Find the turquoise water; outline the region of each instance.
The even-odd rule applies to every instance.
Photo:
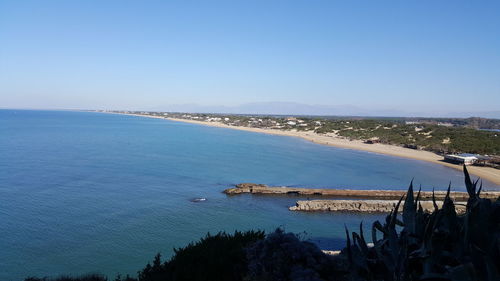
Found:
[[[220,191],[239,182],[253,182],[289,186],[405,189],[412,178],[426,189],[434,187],[442,189],[451,181],[456,190],[463,190],[462,175],[457,170],[424,162],[318,145],[300,139],[268,135],[147,118],[85,112],[0,110],[0,280],[20,280],[29,275],[44,276],[98,272],[114,276],[117,272],[134,274],[158,252],[170,257],[173,247],[180,247],[210,232],[255,229],[271,230],[282,225],[287,231],[304,232],[303,236],[318,242],[324,248],[339,248],[343,242],[343,224],[354,229],[362,219],[366,225],[382,216],[371,215],[289,212],[286,207],[293,205],[298,197],[268,197],[247,195],[228,197]],[[208,201],[196,203],[189,201],[197,197],[205,197]],[[486,187],[499,188],[487,182]]]

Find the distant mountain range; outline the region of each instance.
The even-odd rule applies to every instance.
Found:
[[[408,111],[397,109],[370,109],[349,105],[315,105],[287,102],[260,102],[258,103],[248,103],[235,106],[207,106],[195,104],[183,104],[160,106],[144,109],[150,111],[183,112],[192,113],[216,113],[239,114],[253,114],[276,115],[299,115],[340,116],[366,116],[409,117],[454,117],[458,118],[477,117],[500,119],[500,111],[450,111],[428,112]]]

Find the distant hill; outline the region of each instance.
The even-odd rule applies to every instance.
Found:
[[[429,112],[405,110],[397,108],[385,108],[369,109],[352,105],[329,105],[307,104],[288,102],[260,102],[256,103],[249,103],[233,106],[218,106],[216,105],[210,106],[194,104],[182,104],[159,106],[143,109],[150,111],[180,112],[193,113],[215,113],[238,114],[256,114],[279,115],[307,115],[330,116],[365,116],[372,117],[376,116],[395,117],[430,117],[461,118],[476,117],[500,119],[500,111],[447,111],[444,109],[438,112]]]

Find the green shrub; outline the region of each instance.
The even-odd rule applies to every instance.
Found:
[[[265,235],[263,231],[253,231],[241,232],[237,231],[232,235],[222,232],[212,236],[209,234],[196,243],[192,243],[183,248],[175,249],[175,255],[168,261],[162,264],[160,254],[156,256],[152,265],[147,264],[145,268],[139,272],[139,281],[181,280],[242,280],[242,276],[246,275],[247,267],[247,262],[245,248],[257,241],[263,239]]]
[[[294,233],[284,233],[280,228],[273,233],[267,235],[265,239],[258,241],[247,249],[248,265],[248,275],[245,280],[265,281],[278,280],[336,280],[337,266],[331,256],[325,255],[315,244],[305,241],[301,241]]]

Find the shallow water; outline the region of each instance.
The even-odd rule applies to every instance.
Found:
[[[182,246],[210,232],[255,229],[270,231],[280,226],[318,242],[324,248],[340,248],[343,244],[344,223],[353,230],[363,220],[366,225],[383,216],[373,215],[289,212],[286,208],[294,204],[298,197],[226,196],[220,192],[236,183],[247,182],[310,187],[324,187],[406,189],[411,179],[425,189],[444,189],[450,180],[455,190],[464,190],[462,174],[457,170],[426,162],[318,145],[296,138],[269,135],[148,118],[87,112],[0,110],[0,280],[21,280],[27,276],[52,276],[60,274],[98,272],[114,276],[117,272],[134,274],[159,252],[168,257],[172,254],[172,248]],[[192,198],[207,198],[205,202],[192,202]],[[495,185],[485,182],[486,188],[499,189]]]

